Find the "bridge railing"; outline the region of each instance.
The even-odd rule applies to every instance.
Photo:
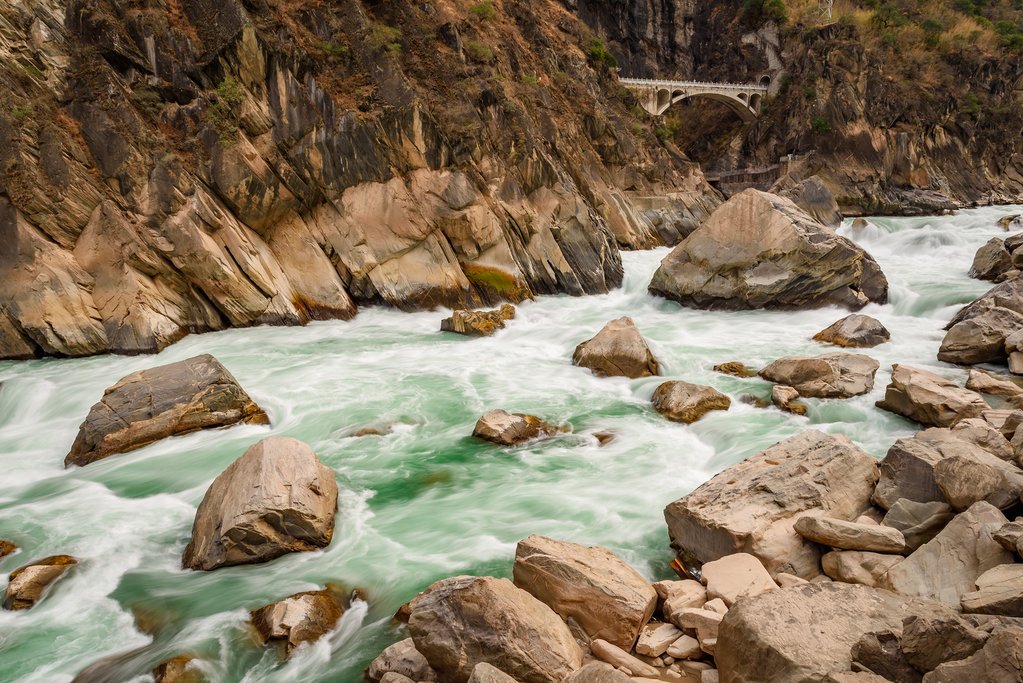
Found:
[[[649,87],[681,88],[690,88],[695,87],[739,90],[761,92],[766,93],[769,86],[753,83],[742,84],[738,83],[726,83],[695,81],[680,81],[653,79],[620,78],[619,82],[625,85],[633,85]]]

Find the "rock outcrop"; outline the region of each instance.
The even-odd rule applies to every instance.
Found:
[[[455,310],[450,317],[442,320],[440,330],[476,337],[490,336],[505,326],[505,322],[515,317],[515,307],[509,304],[505,304],[494,310]]]
[[[659,363],[630,317],[623,317],[609,322],[592,338],[579,344],[573,353],[573,364],[588,368],[597,376],[618,376],[635,378],[660,375]]]
[[[938,352],[939,361],[970,365],[982,363],[1005,363],[1011,354],[1006,349],[1006,339],[1023,328],[1023,277],[1017,276],[998,285],[970,304],[962,308],[945,327],[947,331]]]
[[[487,662],[522,683],[559,683],[582,665],[582,653],[568,628],[555,612],[524,590],[517,588],[509,580],[484,577],[456,577],[435,583],[413,604],[408,628],[415,645],[443,681],[467,681],[477,663]]]
[[[881,322],[874,318],[860,314],[852,314],[837,321],[828,327],[814,335],[814,340],[843,347],[858,348],[870,348],[888,342],[890,338],[890,333]]]
[[[114,454],[128,452],[166,437],[239,423],[269,424],[268,416],[246,393],[226,368],[210,355],[203,355],[130,374],[105,391],[102,399],[91,408],[65,461],[65,466],[77,465],[83,466]]]
[[[837,305],[857,310],[870,302],[887,302],[887,281],[875,261],[857,245],[809,217],[788,199],[750,189],[737,194],[715,211],[708,220],[665,258],[651,280],[650,292],[697,308],[720,309],[803,308]]]
[[[513,572],[515,586],[527,591],[567,620],[572,619],[589,637],[602,639],[627,650],[632,648],[643,626],[650,620],[657,603],[657,595],[648,582],[631,567],[605,548],[589,547],[539,536],[531,536],[518,543]]]
[[[479,418],[473,430],[473,436],[488,441],[505,446],[515,445],[528,441],[553,436],[562,431],[561,427],[547,422],[535,416],[519,413],[509,413],[501,409],[497,409],[488,412]]]
[[[699,562],[708,562],[732,553],[743,552],[756,556],[771,573],[786,572],[809,579],[819,574],[820,548],[799,536],[793,528],[797,518],[812,512],[850,521],[868,507],[878,476],[876,461],[845,438],[811,430],[786,440],[723,471],[686,496],[666,506],[665,516],[673,545]]]
[[[884,399],[876,403],[878,407],[896,413],[927,426],[950,427],[960,420],[979,416],[990,408],[981,396],[933,373],[901,364],[893,364],[891,383],[887,386]]]
[[[40,600],[51,585],[61,577],[78,562],[76,558],[66,555],[55,555],[38,560],[17,569],[9,575],[3,602],[3,608],[9,610],[22,610],[31,608]]]
[[[210,570],[225,566],[265,562],[291,552],[309,551],[328,546],[333,535],[338,489],[334,472],[322,463],[308,445],[291,438],[271,437],[256,443],[214,480],[197,509],[190,541],[184,551],[182,563],[187,569]]]
[[[875,375],[880,363],[867,355],[847,353],[833,353],[815,357],[788,356],[774,361],[760,371],[760,376],[769,381],[794,388],[801,396],[815,398],[848,398],[869,392],[873,388]]]
[[[251,621],[263,643],[276,642],[284,642],[286,654],[290,655],[294,648],[302,643],[315,641],[334,628],[344,612],[344,607],[338,595],[328,589],[299,593],[252,611]]]
[[[674,422],[692,423],[714,410],[728,410],[731,404],[730,398],[710,386],[692,384],[684,381],[670,381],[661,384],[655,390],[651,400],[654,408],[661,414]]]

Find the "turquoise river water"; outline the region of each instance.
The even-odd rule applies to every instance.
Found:
[[[996,207],[933,218],[873,219],[865,230],[840,229],[874,254],[891,282],[891,303],[863,309],[889,327],[893,341],[867,352],[882,362],[873,393],[849,400],[810,400],[807,418],[756,408],[736,400],[745,393],[770,394],[767,382],[716,375],[713,364],[737,359],[756,367],[783,355],[836,351],[809,338],[847,312],[834,309],[797,312],[707,312],[685,309],[645,292],[650,277],[667,249],[624,254],[625,286],[607,295],[578,298],[550,296],[520,305],[516,319],[491,339],[470,339],[437,331],[444,311],[414,313],[366,308],[353,321],[316,323],[304,328],[254,328],[191,336],[155,356],[0,362],[0,536],[18,543],[20,551],[0,561],[0,591],[10,571],[35,558],[65,552],[81,561],[33,610],[0,613],[0,682],[64,683],[97,660],[114,658],[102,681],[146,681],[154,664],[183,652],[199,658],[211,682],[356,682],[379,650],[403,636],[390,625],[393,611],[435,579],[461,573],[509,576],[516,540],[535,533],[611,548],[651,578],[666,578],[671,557],[661,509],[731,463],[809,427],[847,435],[876,457],[915,426],[872,405],[883,393],[892,361],[933,368],[960,380],[965,373],[934,359],[948,318],[989,286],[966,276],[976,248],[1001,232],[995,220],[1019,207]],[[194,573],[179,566],[196,507],[214,477],[254,442],[273,433],[305,440],[336,473],[341,490],[334,542],[321,552],[293,554],[265,564]],[[82,420],[106,387],[130,372],[200,354],[214,353],[270,416],[272,427],[242,426],[173,438],[81,468],[65,470],[62,463]],[[297,650],[287,662],[257,644],[247,625],[248,610],[327,582],[364,589],[368,602],[356,602],[329,637]],[[631,315],[663,364],[663,379],[597,378],[570,363],[573,349],[610,319]],[[484,411],[498,407],[570,423],[574,432],[548,441],[505,450],[470,438],[474,422]],[[733,397],[732,408],[686,426],[665,421],[648,403],[658,383],[673,377],[711,385]],[[616,440],[601,448],[593,433],[612,429]],[[382,436],[350,436],[367,425],[388,432]]]

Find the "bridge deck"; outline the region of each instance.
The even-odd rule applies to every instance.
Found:
[[[629,85],[645,87],[658,87],[672,89],[678,88],[685,89],[691,88],[710,89],[727,89],[754,92],[767,93],[768,86],[755,83],[727,83],[692,81],[680,81],[657,79],[619,78],[619,82],[625,85]]]

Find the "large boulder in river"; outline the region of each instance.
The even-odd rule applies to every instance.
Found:
[[[960,310],[945,327],[947,331],[938,353],[939,360],[961,364],[976,364],[990,362],[1006,362],[1005,340],[1012,334],[1023,328],[1023,276],[1017,276],[1003,282]]]
[[[9,610],[21,610],[30,608],[40,600],[51,585],[60,578],[73,566],[77,564],[76,558],[66,555],[57,555],[44,558],[17,569],[9,575],[7,588],[4,595],[3,608]]]
[[[760,371],[760,376],[775,383],[792,387],[803,397],[822,398],[848,398],[869,392],[873,387],[875,374],[880,364],[875,359],[862,354],[844,353],[838,352],[815,357],[800,357],[794,356],[784,357],[774,361]]]
[[[302,643],[316,641],[336,626],[344,611],[342,602],[336,593],[328,589],[316,591],[302,592],[252,611],[251,621],[263,643],[276,642],[284,643],[286,653],[290,655],[293,649]]]
[[[859,314],[852,314],[837,321],[828,327],[814,335],[814,340],[843,347],[860,348],[870,348],[889,341],[890,333],[881,322],[870,316]]]
[[[488,441],[505,446],[516,445],[530,440],[550,437],[562,431],[561,427],[547,422],[536,416],[520,413],[510,413],[502,409],[495,409],[481,416],[474,427],[473,436]]]
[[[588,636],[604,640],[630,651],[642,628],[652,615],[657,603],[657,595],[652,586],[634,569],[608,550],[600,547],[590,547],[540,536],[531,536],[519,542],[516,550],[513,574],[515,585],[529,592],[564,618],[574,620]]]
[[[659,363],[630,317],[623,317],[609,322],[592,338],[579,344],[573,353],[573,364],[591,369],[597,376],[621,376],[631,378],[654,376],[659,375]]]
[[[951,381],[933,373],[901,364],[893,364],[891,382],[887,387],[884,399],[877,402],[877,407],[896,413],[927,426],[948,427],[963,419],[977,417],[990,408],[978,393],[960,387]]]
[[[314,550],[328,545],[333,535],[338,489],[333,470],[323,464],[308,445],[292,438],[272,437],[256,443],[214,480],[198,508],[193,526],[191,540],[184,551],[183,564],[188,569],[209,570],[224,566],[265,562],[291,552]]]
[[[491,310],[472,310],[462,309],[454,310],[451,316],[442,320],[440,330],[476,337],[490,336],[504,327],[505,321],[515,318],[515,307],[509,304],[504,304],[497,309]]]
[[[835,582],[818,584],[807,584],[765,592],[736,603],[725,615],[719,627],[715,659],[722,680],[731,683],[758,683],[772,681],[791,683],[808,683],[826,680],[827,673],[852,669],[852,648],[865,633],[891,630],[901,633],[903,619],[916,614],[953,616],[952,610],[937,604],[904,598],[883,590]]]
[[[863,249],[807,215],[790,200],[753,189],[747,189],[737,194],[715,211],[704,223],[665,258],[651,280],[649,291],[692,307],[712,309],[803,308],[839,305],[855,310],[870,302],[886,303],[888,284],[877,263]]]
[[[133,373],[123,378],[105,391],[102,399],[91,408],[65,461],[65,466],[88,464],[114,454],[130,451],[166,437],[239,423],[268,424],[267,415],[245,392],[226,368],[211,355],[205,354],[189,359]]]
[[[666,506],[665,516],[673,545],[699,563],[711,561],[732,553],[745,552],[756,556],[772,574],[784,572],[810,579],[820,573],[820,547],[797,534],[793,528],[797,517],[810,513],[851,521],[870,506],[870,498],[878,478],[877,461],[844,437],[810,430],[781,442],[724,470],[689,494]]]
[[[552,609],[506,579],[461,576],[445,579],[434,584],[413,603],[408,627],[416,648],[444,682],[466,683],[477,663],[489,663],[522,683],[559,683],[582,665],[582,653],[567,626]]]
[[[1004,274],[1013,269],[1012,258],[1010,252],[1006,247],[1003,239],[993,238],[978,249],[976,253],[969,274],[971,278],[994,281],[999,279]]]
[[[731,404],[730,398],[712,387],[680,381],[669,381],[657,386],[651,400],[654,408],[668,419],[676,422],[691,423],[699,419],[707,413],[716,410],[728,410]]]

